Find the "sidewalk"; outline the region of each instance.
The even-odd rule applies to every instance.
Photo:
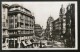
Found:
[[[64,48],[65,47],[63,42],[55,41],[54,40],[53,47],[56,48]]]

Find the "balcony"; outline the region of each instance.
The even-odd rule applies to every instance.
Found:
[[[15,34],[13,33],[8,33],[11,34]]]
[[[7,27],[3,27],[1,28],[7,30],[9,28]]]
[[[30,17],[34,17],[32,15],[27,12],[21,11],[23,10],[16,9],[14,10],[9,10],[9,14],[21,13],[22,14],[26,15]]]
[[[20,20],[21,23],[24,23],[24,20]]]

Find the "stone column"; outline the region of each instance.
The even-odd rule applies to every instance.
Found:
[[[14,49],[15,47],[15,37],[14,39]]]
[[[14,20],[14,29],[15,27],[15,15],[13,16]]]
[[[21,47],[20,43],[21,43],[20,37],[18,37],[18,48],[20,48]]]
[[[8,46],[7,39],[6,37],[5,44],[6,48],[8,48],[8,47],[7,44]]]
[[[24,42],[26,38],[24,35]]]
[[[8,43],[7,41],[8,45],[8,49],[9,47],[9,38],[7,39]]]
[[[19,26],[17,27],[20,27],[20,16],[22,15],[18,14],[18,24]]]

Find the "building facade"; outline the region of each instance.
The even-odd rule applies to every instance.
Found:
[[[53,17],[50,16],[47,21],[46,32],[47,38],[48,36],[48,39],[49,41],[52,36],[52,31],[53,27],[52,26],[52,22],[54,21]]]
[[[67,10],[66,13],[66,33],[65,37],[66,41],[66,46],[69,47],[75,47],[75,4],[69,4],[66,9]]]
[[[24,7],[17,4],[11,4],[13,5],[9,6],[8,11],[9,12],[5,14],[9,14],[7,15],[8,19],[8,28],[9,26],[8,30],[9,34],[8,32],[9,37],[8,42],[9,40],[9,48],[18,48],[22,47],[21,44],[22,42],[24,45],[23,40],[25,42],[27,39],[29,42],[30,38],[31,40],[34,34],[34,30],[35,18],[32,14],[31,11],[25,8]],[[28,42],[27,41],[27,43],[28,43]]]
[[[52,32],[53,36],[53,40],[55,40],[59,41],[60,40],[61,28],[60,18],[59,18],[52,22],[53,24],[53,28]]]
[[[66,22],[65,9],[63,8],[63,4],[60,9],[60,11],[59,18],[52,22],[53,24],[53,39],[59,41],[64,41],[64,37],[66,32]]]
[[[66,13],[65,10],[63,7],[63,5],[61,6],[59,18],[55,20],[51,23],[53,23],[53,31],[52,32],[54,41],[55,40],[60,41],[60,40],[64,42],[66,48],[67,47],[71,47],[69,48],[75,47],[75,5],[73,4],[69,4],[66,9]]]
[[[8,9],[9,5],[7,4],[3,4],[2,7],[2,44],[3,42],[2,47],[5,48],[3,47],[7,48],[8,46],[8,36],[9,38],[8,31]]]
[[[35,24],[35,36],[36,36],[40,37],[42,32],[42,28],[39,24]]]
[[[65,13],[65,9],[62,4],[60,11],[60,15],[58,16],[60,16],[60,20],[61,30],[60,29],[61,33],[60,35],[61,39],[62,40],[64,41],[64,37],[66,32],[66,18]]]

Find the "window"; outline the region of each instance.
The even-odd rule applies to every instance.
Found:
[[[63,30],[63,33],[65,33],[65,30]]]
[[[3,8],[3,12],[5,12],[5,8]]]
[[[5,19],[5,14],[3,14],[3,19]]]
[[[21,28],[24,28],[24,25],[21,25]]]
[[[71,27],[70,29],[70,35],[71,33]]]
[[[21,22],[24,22],[23,18],[22,20],[21,18]]]
[[[63,19],[63,22],[65,22],[65,19]]]
[[[3,22],[3,27],[5,27],[5,22]]]
[[[12,23],[13,23],[13,19],[10,19],[9,22]]]
[[[66,23],[63,23],[64,28],[66,25]]]
[[[23,19],[23,15],[22,16],[21,14],[20,19]]]
[[[8,19],[13,19],[13,15],[8,17],[10,18]]]
[[[9,24],[10,28],[14,28],[14,25],[11,24],[10,26]]]
[[[17,24],[15,24],[15,28],[17,28]]]
[[[71,19],[70,22],[71,24]]]
[[[17,19],[15,19],[15,23],[17,23]]]

